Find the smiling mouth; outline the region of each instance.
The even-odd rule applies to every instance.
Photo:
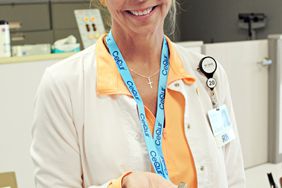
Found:
[[[153,6],[153,7],[148,8],[144,10],[129,10],[125,11],[132,15],[137,16],[145,16],[151,13],[157,6]]]

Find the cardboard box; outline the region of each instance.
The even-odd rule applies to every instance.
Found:
[[[4,173],[0,173],[0,188],[17,188],[17,185],[15,172],[8,172]]]

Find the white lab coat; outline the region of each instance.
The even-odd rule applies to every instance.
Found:
[[[43,77],[36,96],[33,127],[31,153],[35,166],[35,182],[37,188],[106,188],[111,180],[117,178],[126,171],[150,171],[150,164],[140,126],[135,101],[130,96],[122,95],[96,96],[96,80],[95,45],[71,57],[48,68]],[[217,146],[207,118],[207,112],[213,108],[205,83],[207,78],[197,71],[198,64],[203,56],[192,52],[174,43],[175,50],[181,55],[186,71],[196,77],[196,83],[187,86],[181,79],[167,86],[171,89],[181,93],[185,98],[184,130],[194,159],[198,182],[198,188],[245,188],[245,179],[241,152],[227,78],[222,67],[219,63],[215,76],[218,84],[215,90],[219,104],[226,104],[231,114],[232,123],[237,136],[235,140],[221,148]]]

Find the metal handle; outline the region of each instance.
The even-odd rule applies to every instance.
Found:
[[[264,66],[269,66],[274,62],[269,58],[265,58],[261,61],[257,63],[261,65]]]

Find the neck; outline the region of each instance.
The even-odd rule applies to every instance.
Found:
[[[113,25],[112,29],[112,33],[119,48],[123,56],[129,67],[133,68],[137,68],[141,66],[148,68],[157,69],[154,67],[159,66],[160,62],[160,58],[162,49],[163,37],[164,36],[163,29],[156,29],[154,32],[142,34],[131,32],[126,32],[121,28],[115,25]]]

